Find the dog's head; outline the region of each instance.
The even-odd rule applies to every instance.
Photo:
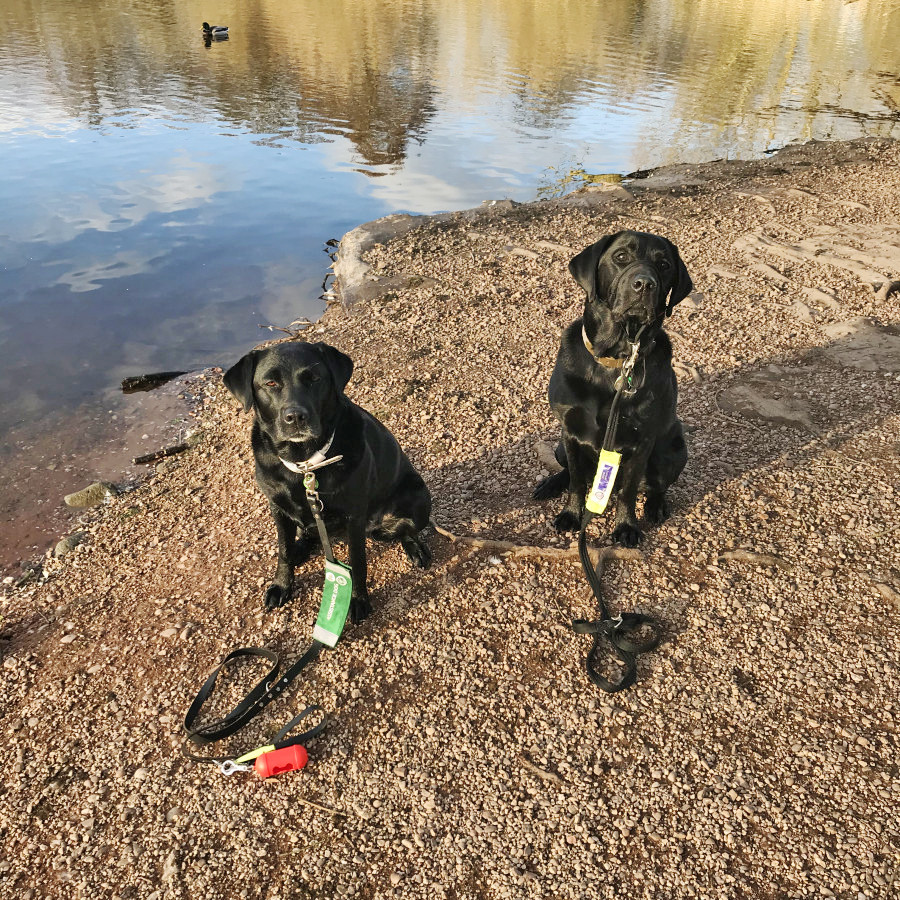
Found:
[[[286,448],[292,444],[307,444],[329,439],[340,407],[340,399],[353,371],[353,361],[347,356],[326,343],[286,342],[264,349],[251,351],[225,373],[224,385],[243,404],[245,411],[253,410],[260,427],[277,446]]]
[[[591,325],[596,333],[611,344],[623,333],[631,340],[641,327],[657,325],[693,290],[693,283],[675,245],[665,238],[651,234],[633,231],[621,231],[605,237],[588,247],[570,261],[569,268],[571,274],[586,293],[585,326]]]

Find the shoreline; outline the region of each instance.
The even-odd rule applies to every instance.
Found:
[[[900,462],[900,303],[900,143],[871,140],[793,147],[762,161],[674,167],[625,184],[556,200],[417,218],[383,244],[355,229],[336,267],[343,294],[308,331],[309,339],[333,342],[357,363],[347,393],[390,427],[433,491],[435,523],[454,534],[547,550],[523,557],[429,535],[434,565],[414,571],[398,547],[368,542],[372,613],[220,753],[262,744],[307,702],[323,705],[330,727],[309,746],[308,768],[263,782],[183,760],[180,718],[211,668],[234,646],[265,646],[290,655],[306,647],[321,591],[321,560],[299,567],[291,604],[267,614],[261,598],[275,565],[275,530],[253,476],[249,421],[216,377],[207,382],[197,413],[203,440],[103,509],[86,541],[60,560],[46,558],[37,582],[0,589],[1,729],[13,761],[0,775],[0,820],[9,854],[0,896],[237,898],[241,896],[567,900],[653,895],[670,898],[887,897],[900,885],[896,719],[900,716],[900,552],[896,524]],[[662,645],[639,659],[637,685],[611,697],[595,690],[582,672],[589,641],[571,633],[571,619],[595,616],[577,563],[550,524],[562,501],[531,502],[557,429],[544,397],[561,329],[580,314],[584,296],[566,272],[569,257],[602,234],[626,227],[663,233],[677,244],[696,287],[668,321],[689,448],[688,466],[672,491],[673,517],[647,532],[639,551],[606,566],[602,585],[611,608],[649,613],[666,629]],[[591,545],[608,549],[611,517],[601,516],[590,529]],[[401,222],[361,225],[369,236]]]
[[[719,186],[771,176],[786,176],[816,165],[843,165],[861,161],[864,156],[862,149],[867,143],[881,143],[883,138],[868,138],[842,142],[812,141],[784,146],[760,159],[738,160],[715,160],[703,163],[678,163],[628,174],[616,182],[598,182],[560,197],[521,202],[508,199],[484,201],[480,206],[463,210],[426,215],[396,213],[359,225],[342,237],[335,260],[335,290],[345,307],[372,300],[392,291],[421,285],[420,275],[412,285],[407,277],[397,275],[387,278],[374,275],[363,257],[376,246],[388,243],[419,229],[435,226],[458,226],[464,222],[472,225],[519,213],[551,214],[569,209],[614,214],[635,200],[666,196],[684,196],[704,187]]]
[[[506,199],[486,201],[476,208],[427,215],[393,214],[359,225],[343,236],[334,260],[334,293],[345,308],[381,297],[392,292],[429,285],[427,277],[398,274],[387,278],[374,275],[363,257],[376,246],[386,244],[419,229],[442,225],[458,227],[463,221],[474,227],[509,215],[550,214],[572,208],[613,214],[638,198],[683,194],[710,184],[795,172],[816,164],[845,164],[861,158],[859,148],[875,138],[834,143],[817,141],[786,146],[760,159],[674,164],[624,175],[619,182],[599,182],[560,197],[522,202]],[[98,446],[72,460],[74,469],[123,486],[127,493],[149,476],[128,463],[136,448],[148,452],[167,443],[177,433],[159,422],[160,415],[173,415],[184,423],[190,415],[190,403],[179,410],[169,410],[170,402],[155,390],[145,395],[149,413],[135,408],[119,410],[125,419],[133,418],[134,424],[120,441],[118,429],[104,438],[105,450]],[[37,547],[42,542],[52,550],[54,544],[79,530],[82,515],[61,505],[48,512],[37,508],[14,515],[15,540],[4,551],[4,561],[0,561],[0,575],[18,580],[39,564],[44,552]],[[510,245],[503,251],[515,255],[534,252]],[[134,430],[151,432],[149,439],[140,440]],[[62,491],[79,489],[69,478]],[[46,480],[59,481],[50,468]],[[327,311],[328,305],[313,325],[321,321]],[[26,482],[35,482],[34,469]],[[198,376],[204,369],[185,376]],[[132,401],[132,407],[146,404]]]

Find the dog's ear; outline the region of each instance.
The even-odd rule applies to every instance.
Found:
[[[225,373],[223,381],[226,387],[242,404],[245,412],[249,411],[254,406],[253,381],[259,351],[253,350],[244,356]]]
[[[596,296],[597,269],[600,260],[610,245],[621,232],[606,236],[586,248],[569,262],[569,270],[572,276],[585,292],[589,300]]]
[[[343,391],[350,379],[354,366],[352,359],[332,346],[323,342],[319,342],[313,345],[320,352],[333,376],[338,390]]]
[[[675,306],[686,298],[693,289],[693,283],[684,263],[681,258],[677,248],[671,241],[665,240],[671,250],[676,264],[676,281],[670,293],[666,307],[665,315],[670,317]]]

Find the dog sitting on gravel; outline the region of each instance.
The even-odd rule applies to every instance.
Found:
[[[257,483],[268,499],[278,534],[278,561],[275,576],[264,597],[267,609],[277,608],[290,600],[294,568],[306,561],[320,542],[303,483],[303,463],[342,455],[343,459],[315,470],[328,536],[347,539],[353,585],[350,609],[351,621],[359,623],[372,611],[367,590],[366,535],[385,541],[398,541],[413,562],[427,569],[432,555],[421,535],[430,518],[432,495],[388,429],[343,393],[353,371],[352,359],[326,343],[287,342],[249,352],[224,374],[224,384],[247,410],[254,409],[252,439]]]
[[[540,500],[558,496],[568,487],[568,504],[553,522],[559,532],[579,529],[585,509],[586,495],[596,471],[617,380],[637,338],[638,348],[633,372],[634,390],[622,395],[615,450],[623,455],[614,487],[617,494],[614,541],[634,548],[643,536],[634,509],[639,487],[646,491],[644,518],[649,523],[660,523],[667,517],[666,490],[678,477],[686,463],[687,451],[681,423],[676,415],[677,383],[672,364],[672,346],[662,326],[663,319],[688,295],[694,286],[676,247],[665,238],[641,232],[622,231],[597,241],[570,260],[569,270],[586,295],[584,314],[564,331],[549,387],[549,402],[563,429],[555,455],[563,470],[544,479],[535,489],[534,498]]]

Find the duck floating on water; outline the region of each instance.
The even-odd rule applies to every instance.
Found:
[[[227,36],[229,30],[228,26],[221,26],[215,25],[211,26],[208,22],[202,22],[202,28],[204,35],[214,37],[220,37]]]

